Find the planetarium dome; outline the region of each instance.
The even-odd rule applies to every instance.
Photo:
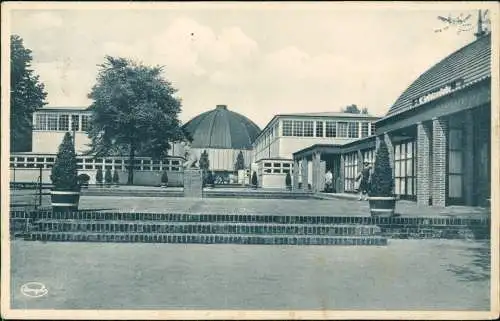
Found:
[[[209,165],[209,169],[218,172],[235,172],[235,164],[239,153],[243,154],[245,168],[250,166],[252,154],[252,143],[260,133],[260,129],[256,124],[246,117],[238,113],[228,110],[227,105],[217,105],[216,108],[203,113],[193,118],[183,126],[184,131],[192,137],[191,148],[200,158],[203,152],[208,153]]]
[[[193,140],[191,146],[194,148],[241,149],[252,149],[252,143],[259,134],[260,129],[256,124],[246,117],[238,113],[228,110],[227,105],[217,105],[215,109],[203,113],[195,117],[184,125],[184,130],[190,134]]]

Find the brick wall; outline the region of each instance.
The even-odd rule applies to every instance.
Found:
[[[430,171],[431,167],[430,161],[431,143],[431,129],[428,123],[423,123],[421,122],[417,124],[417,174],[416,172],[417,180],[417,204],[426,206],[429,205],[429,201],[431,194],[430,181],[431,175]]]
[[[447,156],[448,123],[446,118],[433,118],[432,123],[433,128],[432,151],[432,185],[431,189],[432,201],[433,206],[443,207],[446,206],[446,193]]]

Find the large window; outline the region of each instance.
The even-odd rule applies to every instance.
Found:
[[[369,136],[369,129],[370,123],[367,122],[363,122],[362,125],[361,133],[361,137],[365,137]]]
[[[348,137],[351,138],[358,138],[359,136],[359,123],[357,122],[352,122],[348,123]]]
[[[345,154],[344,157],[344,187],[345,191],[355,191],[355,179],[358,173],[358,156],[357,151],[353,153]]]
[[[464,140],[462,123],[460,119],[456,121],[450,121],[448,151],[448,196],[452,204],[453,203],[460,203],[463,199],[463,172],[464,174],[463,158]]]
[[[372,123],[370,125],[371,129],[370,127],[370,132],[371,134],[369,135],[375,135],[375,125],[376,124]]]
[[[303,121],[293,121],[293,136],[303,136]]]
[[[346,122],[339,122],[338,125],[338,129],[337,136],[340,137],[344,138],[348,137],[348,123]]]
[[[323,122],[321,121],[316,121],[316,137],[323,137]]]
[[[86,132],[89,128],[89,116],[87,115],[83,115],[81,116],[82,126],[82,131]]]
[[[394,167],[395,189],[395,194],[403,196],[408,196],[410,197],[416,195],[415,176],[415,168],[416,168],[414,151],[415,147],[415,141],[409,141],[402,143],[394,145]]]
[[[79,131],[79,115],[72,115],[71,118],[71,130],[74,131]]]
[[[47,129],[53,131],[54,131],[58,130],[58,115],[56,114],[48,114],[47,117],[48,126]]]
[[[364,150],[363,153],[363,162],[367,162],[371,164],[373,167],[374,163],[374,150],[372,149],[368,149],[370,150]]]
[[[307,137],[313,137],[314,131],[314,122],[312,121],[304,121],[304,136]]]
[[[326,121],[326,125],[325,127],[326,133],[326,137],[337,137],[336,126],[336,122],[332,121]]]
[[[282,127],[282,135],[285,136],[292,136],[292,124],[293,124],[291,120],[283,120]]]
[[[67,115],[62,114],[64,115],[59,115],[59,119],[58,130],[61,131],[68,131],[69,129],[69,115],[65,114]]]
[[[38,113],[37,115],[36,113],[35,125],[35,129],[38,130],[47,130],[47,115],[43,113]]]

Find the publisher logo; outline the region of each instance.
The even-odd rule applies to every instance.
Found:
[[[35,298],[44,296],[48,293],[48,289],[46,288],[44,284],[37,282],[30,282],[21,286],[21,293],[26,296]]]

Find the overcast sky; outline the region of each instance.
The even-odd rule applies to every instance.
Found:
[[[20,35],[33,53],[33,66],[47,88],[49,106],[89,106],[87,95],[94,83],[99,63],[103,62],[104,54],[137,59],[147,64],[165,65],[165,77],[171,81],[183,100],[183,110],[180,118],[184,123],[201,112],[214,108],[216,104],[227,104],[229,109],[247,116],[262,128],[277,113],[336,111],[350,103],[367,108],[372,115],[384,115],[405,88],[427,69],[452,52],[474,40],[473,31],[458,34],[455,28],[438,34],[434,30],[444,25],[436,17],[472,13],[471,23],[476,21],[476,11],[465,10],[455,11],[456,5],[449,3],[448,7],[430,10],[383,9],[374,5],[365,5],[364,10],[333,4],[316,3],[308,6],[281,5],[277,3],[270,7],[219,7],[215,5],[203,9],[192,5],[185,8],[146,10],[16,10],[11,15],[11,32]]]

